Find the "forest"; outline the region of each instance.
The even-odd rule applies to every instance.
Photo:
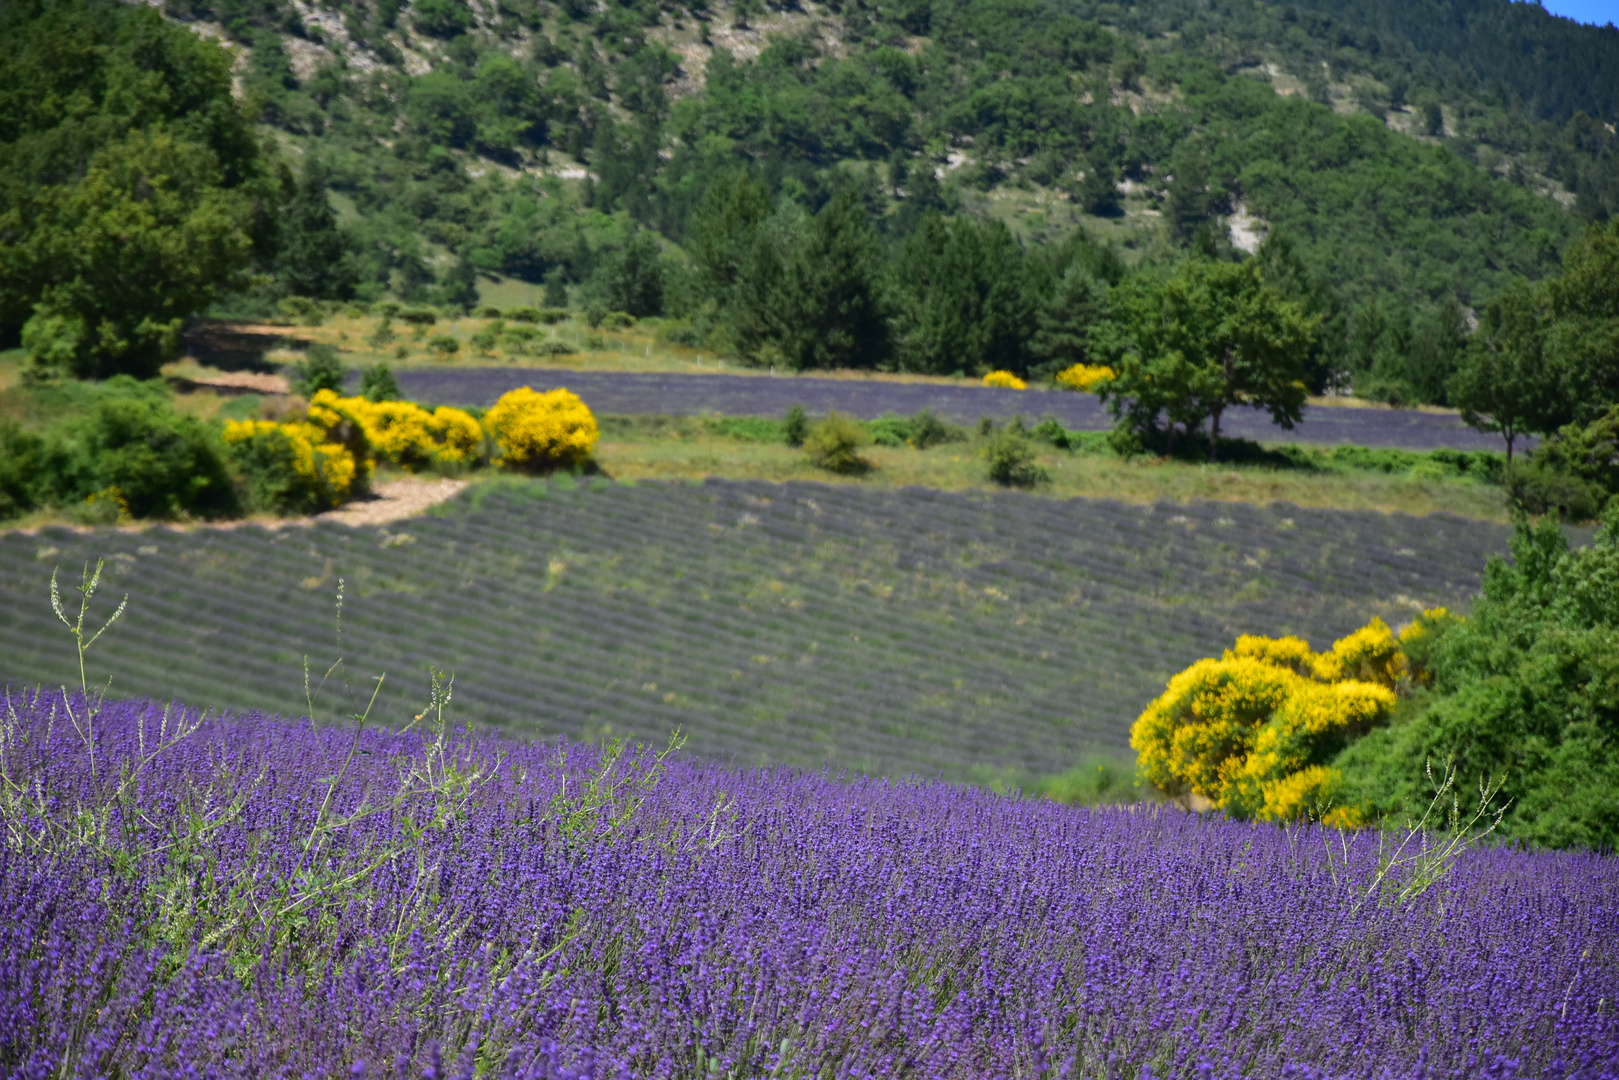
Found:
[[[686,340],[759,364],[1046,376],[1087,358],[1089,327],[1106,317],[1106,293],[1127,277],[1164,275],[1186,257],[1238,262],[1256,252],[1271,286],[1317,321],[1307,369],[1309,389],[1446,405],[1482,310],[1517,284],[1547,279],[1582,228],[1608,219],[1618,191],[1613,126],[1619,35],[1504,2],[1316,5],[1005,0],[792,6],[568,2],[346,2],[307,12],[279,0],[170,0],[161,13],[95,0],[8,4],[0,49],[0,142],[10,163],[0,181],[0,336],[46,363],[83,373],[148,375],[175,353],[181,328],[196,315],[265,317],[288,297],[476,306],[482,282],[529,282],[553,304],[681,320]]]

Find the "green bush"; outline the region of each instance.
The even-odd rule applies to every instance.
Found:
[[[564,308],[537,308],[530,306],[522,306],[505,310],[504,317],[510,321],[528,323],[543,323],[547,325],[554,325],[568,319],[570,312]],[[602,309],[604,319],[606,316],[605,309]]]
[[[711,433],[744,442],[765,443],[778,443],[783,441],[783,422],[766,417],[714,417],[703,420],[704,427]]]
[[[1486,568],[1483,593],[1469,618],[1449,623],[1418,651],[1407,646],[1417,669],[1431,672],[1432,688],[1418,691],[1385,728],[1370,733],[1343,751],[1334,764],[1344,773],[1339,801],[1394,820],[1419,815],[1432,795],[1424,765],[1454,763],[1459,784],[1502,783],[1501,798],[1508,801],[1501,829],[1505,836],[1543,845],[1613,850],[1619,843],[1619,508],[1610,508],[1591,546],[1572,551],[1556,522],[1518,520],[1512,545],[1513,563],[1493,558]]]
[[[429,348],[436,354],[442,358],[446,358],[458,352],[461,347],[460,341],[452,335],[446,334],[438,334],[429,340]]]
[[[317,300],[299,296],[289,296],[279,301],[278,308],[281,317],[288,322],[309,326],[319,326],[324,318],[325,311]]]
[[[908,445],[920,450],[945,443],[964,441],[967,436],[965,430],[942,420],[930,410],[924,410],[910,417],[902,417],[891,413],[878,417],[867,425],[874,442],[880,445],[899,447]]]
[[[804,441],[804,448],[813,464],[828,471],[848,475],[859,474],[870,470],[870,463],[858,452],[871,441],[863,426],[834,412],[809,428]]]
[[[174,409],[171,393],[161,381],[142,382],[122,374],[99,384],[71,384],[61,388],[61,394],[82,407],[46,428],[31,432],[13,424],[0,425],[0,518],[11,518],[36,510],[52,508],[65,511],[86,523],[119,520],[122,510],[137,518],[220,518],[238,513],[239,502],[217,429]]]
[[[426,327],[434,325],[438,320],[438,314],[435,310],[428,308],[408,308],[398,311],[396,317],[402,321],[413,325]]]
[[[395,340],[391,317],[384,316],[375,326],[365,340],[372,348],[380,350],[392,344]]]
[[[232,515],[239,509],[218,433],[193,417],[176,413],[171,404],[135,399],[116,399],[103,402],[93,417],[75,432],[94,491],[117,488],[132,515],[139,518],[194,516],[212,518]]]
[[[1553,515],[1567,521],[1588,521],[1597,517],[1610,498],[1610,493],[1598,484],[1539,460],[1515,461],[1506,474],[1506,484],[1509,503],[1519,510],[1534,515]]]
[[[1033,438],[1047,443],[1058,449],[1066,450],[1070,448],[1070,436],[1068,432],[1056,419],[1048,417],[1035,426],[1029,433]]]
[[[328,389],[340,394],[343,393],[344,371],[336,350],[332,346],[318,344],[308,347],[305,359],[295,364],[292,377],[289,381],[294,392],[308,399],[321,390]]]
[[[470,336],[470,344],[482,355],[488,355],[496,346],[505,328],[502,320],[495,321]]]
[[[1010,426],[1004,429],[992,432],[983,451],[989,466],[989,476],[995,483],[1005,486],[1028,488],[1050,481],[1049,473],[1035,462],[1035,450],[1029,438],[1018,428]]]
[[[58,470],[46,461],[50,448],[45,439],[8,421],[0,424],[0,520],[18,517],[51,502],[54,494],[48,487],[49,480]]]
[[[783,422],[783,433],[786,444],[791,447],[798,447],[803,445],[809,430],[809,421],[804,407],[798,403],[788,409]]]
[[[330,506],[327,496],[297,467],[296,450],[290,440],[257,438],[232,444],[229,448],[230,461],[238,477],[241,503],[247,512],[281,515],[313,514]]]
[[[965,441],[967,434],[965,430],[942,420],[930,410],[924,410],[910,417],[903,417],[893,414],[886,414],[867,424],[874,441],[880,445],[895,446],[911,446],[919,450],[946,443]]]
[[[877,445],[892,447],[902,447],[908,445],[910,437],[910,426],[909,419],[893,413],[886,413],[867,423],[866,428],[873,442]]]
[[[1525,462],[1515,462],[1507,474],[1508,497],[1515,507],[1533,514],[1555,513],[1568,520],[1581,521],[1596,518],[1619,489],[1619,405],[1588,425],[1569,424],[1544,441]]]
[[[400,400],[401,394],[397,381],[388,365],[382,362],[362,368],[360,383],[360,395],[373,402]]]
[[[658,334],[659,340],[670,345],[697,348],[703,347],[706,343],[706,337],[700,330],[685,322],[678,322],[661,329]]]
[[[477,308],[475,314],[480,318],[498,319],[502,317],[503,313],[502,309],[496,306],[485,305]]]

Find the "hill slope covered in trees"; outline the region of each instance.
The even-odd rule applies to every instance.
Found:
[[[1188,250],[1234,259],[1266,237],[1267,276],[1321,321],[1311,380],[1440,401],[1476,308],[1520,278],[1545,278],[1582,223],[1606,219],[1619,203],[1615,132],[1619,32],[1579,26],[1507,0],[1266,4],[1158,0],[1129,6],[1080,0],[916,0],[878,6],[855,0],[767,9],[755,0],[683,7],[646,0],[327,0],[166,0],[164,19],[228,49],[239,109],[269,140],[253,176],[226,180],[258,194],[250,270],[228,282],[229,310],[263,311],[288,294],[470,305],[494,278],[546,286],[549,299],[685,319],[689,339],[758,359],[808,367],[888,363],[920,370],[1040,369],[1084,359],[1074,330],[1095,315],[1096,289]],[[15,148],[47,129],[25,74],[54,57],[139,32],[160,41],[153,14],[32,0],[8,11],[0,83],[18,104],[0,139]],[[14,338],[37,295],[20,293],[3,306],[0,331]]]

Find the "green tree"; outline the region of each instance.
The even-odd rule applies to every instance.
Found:
[[[416,0],[412,9],[412,20],[417,30],[430,36],[447,39],[466,32],[474,25],[473,14],[464,0]]]
[[[641,230],[632,234],[624,246],[603,262],[600,281],[602,300],[609,309],[624,312],[639,318],[662,314],[664,298],[664,271],[661,246],[654,232]]]
[[[693,215],[687,246],[692,256],[699,286],[723,308],[733,303],[737,286],[754,257],[756,237],[762,224],[771,216],[771,203],[763,184],[745,173],[736,173],[711,184]]]
[[[1116,291],[1113,317],[1098,332],[1101,352],[1119,374],[1105,387],[1104,398],[1120,423],[1142,435],[1156,436],[1160,414],[1167,418],[1166,440],[1172,446],[1176,423],[1188,434],[1207,420],[1209,457],[1216,456],[1222,416],[1231,406],[1264,408],[1286,430],[1300,420],[1307,395],[1305,362],[1313,343],[1317,320],[1266,285],[1256,259],[1233,265],[1191,258],[1166,277],[1136,277]]]
[[[328,200],[326,170],[316,161],[310,161],[291,198],[283,208],[278,225],[276,271],[277,282],[287,294],[316,298],[347,299],[353,295],[356,273],[352,252],[353,242],[340,227]]]
[[[465,311],[477,305],[479,299],[476,268],[464,257],[459,257],[444,270],[437,285],[433,290],[434,302],[443,307]]]
[[[942,374],[956,373],[979,374],[1002,369],[1025,375],[1030,363],[1029,342],[1035,331],[1035,309],[1019,244],[1002,223],[929,215],[905,245],[893,274],[899,361],[904,369]]]
[[[1041,367],[1052,372],[1090,361],[1089,335],[1092,328],[1105,320],[1108,312],[1108,284],[1094,276],[1085,265],[1075,259],[1057,283],[1050,297],[1039,312],[1038,329],[1031,344],[1032,353],[1042,362]]]
[[[1467,423],[1483,431],[1498,431],[1505,440],[1508,463],[1512,461],[1516,439],[1525,432],[1546,433],[1557,428],[1570,412],[1566,395],[1555,372],[1548,371],[1544,354],[1549,319],[1543,291],[1520,282],[1486,306],[1478,328],[1449,387],[1449,397]]]
[[[0,260],[39,283],[34,313],[22,330],[36,361],[59,362],[80,377],[104,377],[121,372],[149,378],[176,352],[183,319],[205,305],[247,265],[253,246],[245,228],[251,209],[245,193],[223,187],[217,161],[205,148],[159,132],[137,132],[97,153],[81,181],[40,190],[29,208],[30,228],[19,244],[0,251]]]
[[[415,131],[435,144],[457,147],[467,147],[478,134],[478,113],[467,84],[450,72],[437,70],[410,81],[405,110]]]
[[[258,241],[268,239],[262,209],[274,203],[253,129],[231,94],[230,60],[223,50],[141,6],[69,2],[57,4],[17,4],[0,11],[0,246],[0,340],[24,332],[34,357],[89,377],[125,372],[148,376],[174,354],[182,321],[240,278]]]
[[[732,315],[749,354],[761,362],[781,362],[794,369],[875,368],[888,357],[890,346],[886,316],[878,286],[883,265],[879,245],[858,197],[848,190],[834,197],[809,221],[791,205],[784,205],[756,230],[746,263],[746,272],[739,278]]]
[[[1562,273],[1547,283],[1551,322],[1545,344],[1548,368],[1563,379],[1568,390],[1572,422],[1588,424],[1619,402],[1619,218],[1602,226],[1592,226],[1565,254]]]
[[[1122,213],[1121,195],[1118,189],[1118,174],[1116,166],[1110,161],[1100,155],[1094,154],[1084,161],[1083,176],[1079,177],[1073,188],[1073,199],[1085,213],[1114,218]]]
[[[471,95],[476,103],[476,139],[484,149],[509,159],[517,147],[538,142],[544,131],[544,107],[535,73],[505,53],[496,53],[481,59],[471,83]]]
[[[789,265],[783,288],[784,307],[791,317],[782,323],[781,341],[791,364],[798,369],[875,368],[885,361],[891,349],[886,317],[879,287],[883,262],[878,240],[867,219],[864,207],[854,193],[846,190],[830,200],[815,217],[806,242]]]

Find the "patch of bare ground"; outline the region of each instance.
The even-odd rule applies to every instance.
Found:
[[[376,484],[370,493],[332,510],[311,516],[281,517],[265,515],[215,522],[142,521],[111,527],[121,532],[138,533],[156,528],[190,530],[230,530],[252,525],[270,529],[307,526],[328,521],[355,527],[383,525],[420,516],[433,507],[453,498],[468,486],[469,481],[440,478],[406,477]],[[51,518],[36,518],[11,531],[33,536],[46,528],[67,528],[80,533],[101,532],[110,527],[83,525]]]
[[[440,478],[407,477],[402,479],[375,484],[371,494],[306,521],[334,521],[354,527],[380,525],[419,516],[432,507],[453,498],[468,486],[468,481]]]

